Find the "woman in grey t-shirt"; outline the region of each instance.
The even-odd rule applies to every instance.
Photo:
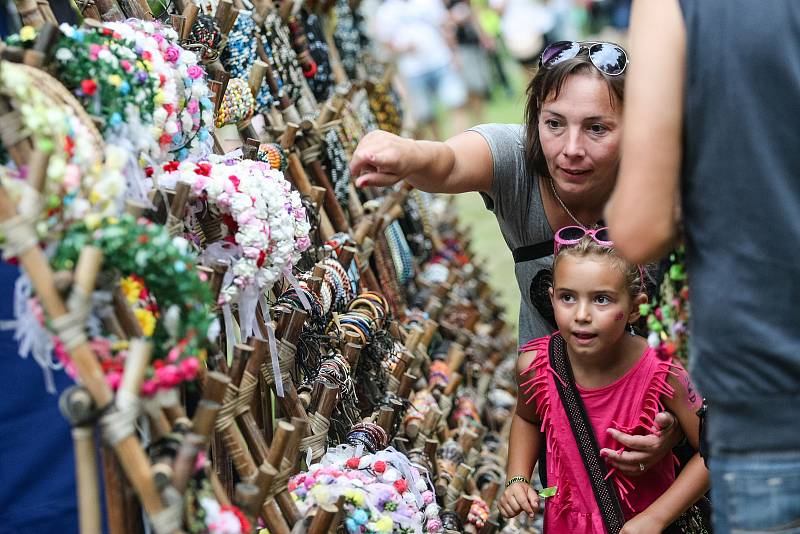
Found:
[[[520,340],[524,342],[551,333],[555,328],[551,323],[547,291],[554,229],[572,225],[591,227],[601,219],[604,206],[613,189],[618,168],[623,94],[623,74],[609,75],[599,70],[615,66],[623,72],[627,63],[610,63],[605,61],[614,56],[616,45],[604,44],[593,48],[592,58],[587,52],[591,45],[569,42],[561,51],[565,56],[577,50],[575,57],[561,61],[562,55],[551,56],[529,84],[524,125],[481,125],[442,142],[411,140],[381,131],[371,132],[362,139],[353,156],[351,170],[359,186],[390,186],[404,179],[421,190],[437,193],[480,192],[497,218],[507,245],[517,255],[516,276],[521,293]],[[605,449],[601,452],[612,465],[629,475],[638,475],[663,457],[680,437],[676,431],[662,431],[659,436],[628,436],[610,429],[627,450],[621,454]],[[509,456],[508,477],[522,474],[529,477],[533,468],[528,458],[517,458]],[[664,429],[677,427],[669,414],[658,414],[657,423]],[[512,433],[524,426],[512,424]]]

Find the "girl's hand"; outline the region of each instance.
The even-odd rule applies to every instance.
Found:
[[[637,515],[627,522],[625,524],[619,534],[661,534],[668,525],[666,525],[649,514],[645,511]]]
[[[504,490],[498,505],[502,515],[506,518],[512,518],[523,512],[527,513],[532,519],[539,510],[539,497],[536,491],[528,484],[521,482],[513,484]]]

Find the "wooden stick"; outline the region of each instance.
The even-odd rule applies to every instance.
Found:
[[[281,460],[285,455],[287,447],[296,431],[296,427],[287,421],[279,421],[277,427],[273,440],[271,444],[267,462],[274,467],[279,468]]]
[[[248,83],[251,91],[256,98],[260,91],[261,85],[263,84],[266,73],[267,64],[260,60],[255,60],[252,66],[248,78]]]
[[[236,486],[235,499],[236,505],[242,509],[251,525],[256,526],[256,518],[259,514],[262,503],[258,502],[260,491],[259,487],[254,484],[246,483],[238,483]]]
[[[257,387],[259,371],[266,357],[267,345],[266,341],[253,340],[254,348],[252,354],[249,358],[242,377],[236,416],[236,420],[249,446],[255,462],[260,465],[266,461],[269,453],[269,448],[251,411],[250,407]]]
[[[278,471],[271,465],[266,463],[260,466],[258,476],[256,480],[256,485],[260,490],[255,502],[259,502],[260,514],[271,534],[287,534],[291,531],[274,499],[267,497],[272,485],[273,480],[278,475]]]
[[[415,376],[409,373],[404,373],[400,380],[400,385],[396,393],[400,398],[404,399],[408,399],[415,383],[417,379]]]
[[[482,488],[481,493],[481,498],[485,501],[490,509],[494,503],[500,488],[500,483],[497,481],[491,481]]]
[[[101,519],[96,450],[95,445],[93,427],[88,421],[94,408],[91,397],[85,389],[77,386],[73,386],[62,393],[59,404],[62,412],[72,425],[72,434],[76,467],[76,476],[79,516],[80,534],[94,534],[100,532],[102,528]]]
[[[183,27],[183,31],[180,36],[181,40],[185,40],[189,38],[193,26],[199,14],[200,10],[199,6],[193,2],[187,1],[185,6],[181,14],[186,18],[186,22]]]
[[[386,432],[388,436],[392,436],[392,429],[394,421],[394,417],[395,413],[393,409],[385,406],[379,409],[378,417],[376,423]]]
[[[251,455],[244,438],[235,422],[234,404],[238,389],[230,382],[226,389],[221,411],[216,423],[216,429],[221,435],[226,450],[229,454],[236,470],[243,480],[252,481],[257,473],[257,466]],[[209,373],[206,379],[206,384],[216,381],[217,377]]]
[[[97,461],[94,432],[92,426],[74,427],[72,433],[76,466],[76,475],[79,509],[79,522],[81,534],[93,534],[101,531],[100,497],[98,483]]]
[[[102,464],[104,493],[104,498],[106,505],[108,529],[109,534],[126,534],[130,532],[140,532],[144,529],[141,519],[141,509],[137,504],[135,499],[126,488],[125,477],[120,463],[110,446],[103,444],[102,449],[101,460]]]
[[[317,508],[316,514],[310,525],[308,532],[310,534],[324,534],[328,532],[335,517],[338,512],[338,508],[334,505],[323,505]]]

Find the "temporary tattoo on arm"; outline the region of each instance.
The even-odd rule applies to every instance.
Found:
[[[680,381],[686,387],[687,403],[690,410],[695,411],[701,407],[702,403],[702,398],[690,378],[689,373],[682,369],[681,368],[680,377]]]

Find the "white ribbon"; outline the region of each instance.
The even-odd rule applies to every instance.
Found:
[[[291,267],[288,266],[284,268],[283,273],[295,290],[302,304],[306,311],[311,312],[311,305],[307,298],[301,289],[298,280],[296,279],[291,271]]]
[[[282,376],[278,354],[278,350],[276,336],[271,317],[270,309],[265,296],[262,293],[260,301],[263,315],[266,320],[266,325],[269,349],[270,352],[273,375],[275,379],[275,385],[276,395],[282,399],[285,395],[282,380]]]
[[[53,351],[54,347],[52,334],[40,324],[30,305],[33,292],[31,281],[23,271],[15,283],[14,300],[14,319],[0,321],[0,329],[5,330],[14,329],[14,338],[18,343],[18,355],[25,360],[30,355],[42,370],[47,392],[53,394],[57,393],[52,371],[63,369],[62,364],[53,358]]]
[[[222,309],[225,327],[226,339],[226,362],[230,365],[232,361],[234,344],[237,342],[236,339],[235,323],[233,318],[230,304],[227,303],[223,305]]]
[[[253,334],[256,318],[256,308],[258,304],[258,293],[255,285],[248,285],[240,293],[238,305],[240,324],[242,339],[247,339]]]

